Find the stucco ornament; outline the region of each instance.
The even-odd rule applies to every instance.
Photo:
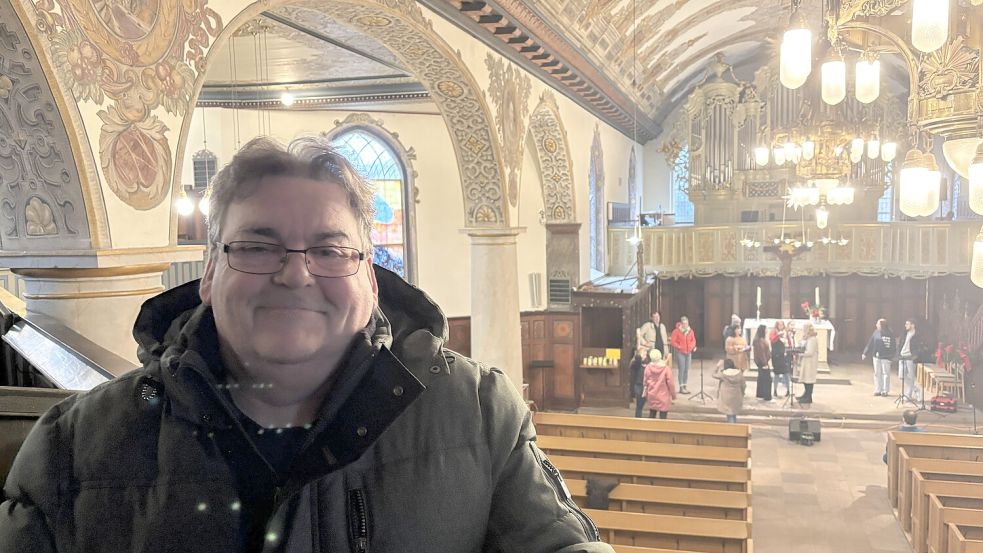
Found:
[[[555,98],[549,90],[542,95],[539,103],[530,117],[529,130],[537,152],[537,158],[543,189],[545,223],[566,223],[575,221],[575,216],[571,159],[564,129],[559,113]]]
[[[58,229],[54,219],[54,214],[50,206],[38,197],[34,196],[28,202],[25,213],[27,234],[30,236],[35,236],[54,235],[58,234]]]
[[[183,117],[189,110],[196,74],[204,69],[205,50],[223,28],[221,17],[208,6],[208,0],[133,0],[126,2],[111,0],[35,0],[35,28],[50,40],[54,65],[60,81],[72,92],[78,102],[91,102],[105,107],[96,114],[105,122],[100,131],[100,161],[108,187],[122,200],[132,207],[143,210],[157,206],[166,198],[171,178],[171,146],[166,134],[168,130],[153,113],[161,107],[167,113]]]
[[[489,95],[496,108],[495,117],[507,175],[509,204],[517,206],[520,174],[525,140],[525,123],[529,108],[528,101],[531,89],[531,79],[512,64],[495,55],[488,53],[485,60],[490,76]]]
[[[100,161],[110,188],[122,200],[136,209],[149,209],[159,204],[167,195],[171,161],[171,154],[164,134],[168,129],[155,115],[136,122],[126,119],[114,105],[107,111],[100,111],[98,115],[104,122],[99,143]]]

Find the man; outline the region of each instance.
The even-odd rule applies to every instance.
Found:
[[[40,419],[17,456],[5,487],[6,500],[0,508],[0,551],[7,553],[71,551],[179,551],[186,552],[285,551],[460,551],[611,552],[592,523],[573,503],[558,473],[535,444],[530,414],[506,376],[443,348],[448,326],[442,312],[420,291],[372,263],[373,189],[318,138],[296,140],[287,151],[267,139],[251,140],[213,180],[209,226],[210,255],[203,278],[145,302],[134,329],[144,367],[56,406]]]
[[[636,330],[638,340],[637,347],[643,347],[649,350],[653,349],[658,349],[665,357],[668,353],[667,348],[669,344],[669,339],[666,327],[661,321],[661,314],[657,311],[653,311],[649,320]]]
[[[742,334],[743,333],[741,325],[742,319],[736,314],[732,314],[730,324],[726,325],[723,329],[722,338],[723,336],[723,343],[726,345],[727,338],[732,337],[735,328],[738,334]],[[726,346],[725,349],[726,352]]]
[[[638,347],[630,363],[629,368],[632,385],[632,395],[636,402],[635,418],[643,418],[643,409],[646,402],[646,398],[644,394],[644,370],[645,366],[648,361],[648,350],[642,347]]]
[[[692,355],[696,350],[697,346],[695,334],[689,324],[688,318],[683,316],[677,324],[672,333],[670,343],[673,351],[674,363],[677,368],[677,379],[680,394],[688,394],[687,384],[688,382],[688,373],[691,363]]]
[[[899,363],[903,394],[916,401],[921,401],[922,390],[915,382],[915,365],[922,360],[925,348],[924,342],[917,331],[915,321],[908,319],[905,324],[906,334],[899,353]]]
[[[862,354],[862,361],[869,355],[873,355],[874,379],[874,396],[888,396],[890,392],[890,366],[896,350],[894,335],[885,319],[879,319],[876,323],[876,328]]]

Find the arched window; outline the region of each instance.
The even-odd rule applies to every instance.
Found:
[[[332,138],[332,144],[364,177],[372,182],[376,188],[375,204],[376,216],[372,237],[375,250],[374,262],[407,279],[407,249],[406,230],[408,226],[405,207],[407,202],[404,169],[393,149],[383,140],[368,130],[361,128],[352,128]]]
[[[682,147],[673,165],[670,180],[671,198],[676,224],[694,224],[694,206],[688,195],[689,179],[689,151],[688,145]]]

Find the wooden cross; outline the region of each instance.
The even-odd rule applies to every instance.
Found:
[[[791,318],[791,310],[790,295],[791,291],[790,282],[792,263],[793,259],[811,250],[811,246],[801,242],[797,247],[794,243],[778,243],[780,244],[769,246],[764,246],[763,251],[771,253],[777,257],[781,263],[781,268],[779,274],[782,280],[781,305],[781,318],[786,320]]]

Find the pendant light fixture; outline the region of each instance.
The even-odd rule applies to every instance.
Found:
[[[939,49],[947,42],[949,33],[950,0],[912,0],[912,25],[911,38],[913,46],[918,50],[924,53],[931,53]]]
[[[769,160],[770,152],[769,148],[765,146],[760,146],[755,148],[754,152],[754,156],[756,165],[760,167],[764,167],[768,165]]]
[[[884,162],[889,163],[895,160],[897,155],[897,143],[893,142],[886,142],[881,144],[881,157]]]
[[[821,68],[821,74],[822,100],[829,105],[837,105],[845,99],[846,95],[846,67],[844,59],[838,48],[831,46]]]
[[[790,89],[796,89],[804,85],[812,70],[812,34],[800,9],[801,0],[792,0],[789,25],[784,34],[780,49],[780,81],[782,85]]]
[[[971,265],[971,281],[977,286],[983,288],[983,229],[982,227],[974,242],[973,253]]]
[[[969,201],[970,207],[975,213],[983,214],[983,142],[981,142],[976,151],[975,156],[969,169]]]
[[[820,205],[816,210],[816,224],[819,229],[824,229],[828,227],[829,212],[825,205]]]
[[[922,210],[923,201],[917,194],[920,182],[926,178],[927,168],[923,166],[923,154],[917,146],[907,152],[900,174],[899,183],[899,208],[902,213],[911,217],[919,217]]]
[[[868,104],[876,101],[880,93],[880,76],[881,72],[880,61],[873,58],[869,52],[865,52],[856,64],[855,73],[856,80],[855,85],[855,92],[856,98],[860,103]]]

